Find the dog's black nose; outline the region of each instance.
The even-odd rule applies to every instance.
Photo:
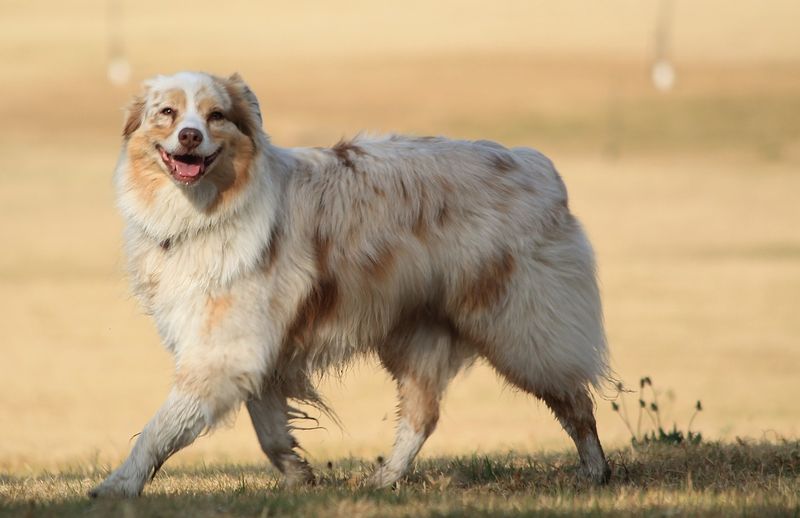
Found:
[[[199,130],[192,128],[183,128],[179,133],[178,137],[179,141],[187,150],[191,150],[195,148],[202,143],[203,139],[203,135]]]

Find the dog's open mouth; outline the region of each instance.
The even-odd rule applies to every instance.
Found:
[[[183,155],[171,154],[167,152],[161,147],[157,146],[159,152],[163,161],[169,170],[174,179],[182,183],[188,185],[198,181],[220,153],[220,149],[210,155],[205,157],[197,155],[187,154]]]

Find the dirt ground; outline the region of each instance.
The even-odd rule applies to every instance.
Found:
[[[122,3],[121,41],[133,67],[133,81],[119,88],[106,81],[109,27],[106,6],[94,2],[10,1],[0,6],[0,117],[0,320],[0,467],[54,466],[94,457],[110,462],[119,459],[169,390],[171,361],[126,288],[120,248],[121,222],[115,210],[110,177],[119,148],[122,107],[143,77],[184,68],[241,73],[261,99],[266,128],[278,145],[327,145],[359,131],[440,134],[535,146],[552,156],[570,189],[571,206],[584,223],[596,247],[614,370],[619,378],[635,388],[641,375],[650,375],[660,393],[663,419],[684,428],[698,398],[706,409],[693,424],[708,437],[796,438],[800,430],[800,342],[800,207],[800,34],[794,25],[800,14],[797,2],[674,2],[672,51],[678,75],[675,89],[665,94],[654,91],[647,75],[658,2],[615,1],[602,7],[569,0],[552,9],[541,2],[406,2],[402,9],[386,3],[350,0],[324,6],[308,1],[258,7],[230,0],[223,14],[213,2],[198,1],[193,15],[151,1]],[[439,428],[423,451],[425,455],[513,449],[528,451],[567,447],[566,437],[544,406],[501,385],[491,370],[479,365],[456,378],[447,395]],[[314,461],[351,454],[369,456],[387,452],[392,440],[394,387],[373,362],[365,362],[323,388],[345,426],[298,433]],[[246,414],[200,441],[177,458],[233,461],[261,458]],[[598,396],[599,433],[607,444],[623,444],[629,436],[607,401]]]

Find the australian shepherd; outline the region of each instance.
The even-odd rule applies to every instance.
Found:
[[[373,353],[396,381],[400,407],[394,449],[366,483],[376,486],[390,486],[404,474],[436,425],[441,397],[453,375],[479,357],[486,361],[510,384],[543,400],[576,444],[583,474],[601,484],[610,474],[597,433],[590,390],[607,378],[607,351],[592,249],[578,221],[570,212],[564,183],[549,159],[531,148],[507,148],[490,141],[465,141],[434,137],[360,137],[325,148],[279,148],[264,134],[258,100],[239,75],[223,78],[203,73],[189,72],[151,78],[128,108],[115,180],[119,206],[125,222],[124,243],[133,291],[155,321],[164,344],[175,359],[174,385],[162,406],[142,430],[127,460],[89,495],[138,496],[165,460],[244,402],[263,451],[289,483],[314,481],[313,469],[300,454],[288,421],[298,413],[289,403],[294,400],[325,406],[315,390],[317,374]]]

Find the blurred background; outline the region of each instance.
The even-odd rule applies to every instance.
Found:
[[[795,0],[613,0],[601,1],[479,0],[195,1],[190,3],[147,0],[3,0],[0,4],[0,408],[0,467],[14,470],[89,461],[117,462],[166,395],[171,379],[171,358],[160,346],[153,326],[128,293],[121,254],[121,221],[115,209],[111,177],[119,147],[124,104],[147,76],[187,69],[243,75],[260,99],[267,132],[281,146],[330,145],[359,131],[437,134],[536,147],[554,158],[571,192],[571,206],[586,226],[597,250],[613,366],[618,377],[635,390],[641,376],[650,375],[658,391],[663,423],[685,428],[698,399],[705,408],[692,427],[712,439],[797,437],[800,427],[800,310],[800,30],[800,4]],[[445,399],[440,426],[423,451],[424,455],[508,450],[535,451],[572,447],[547,409],[530,398],[504,387],[487,367],[479,365],[455,379]],[[345,426],[298,433],[313,463],[347,455],[373,456],[388,453],[393,434],[394,386],[372,361],[355,366],[342,381],[326,381],[323,389]],[[181,461],[262,461],[245,412],[235,421],[177,456]],[[624,445],[631,437],[607,400],[597,397],[599,429],[606,446]],[[627,396],[628,407],[635,416],[636,393]]]

